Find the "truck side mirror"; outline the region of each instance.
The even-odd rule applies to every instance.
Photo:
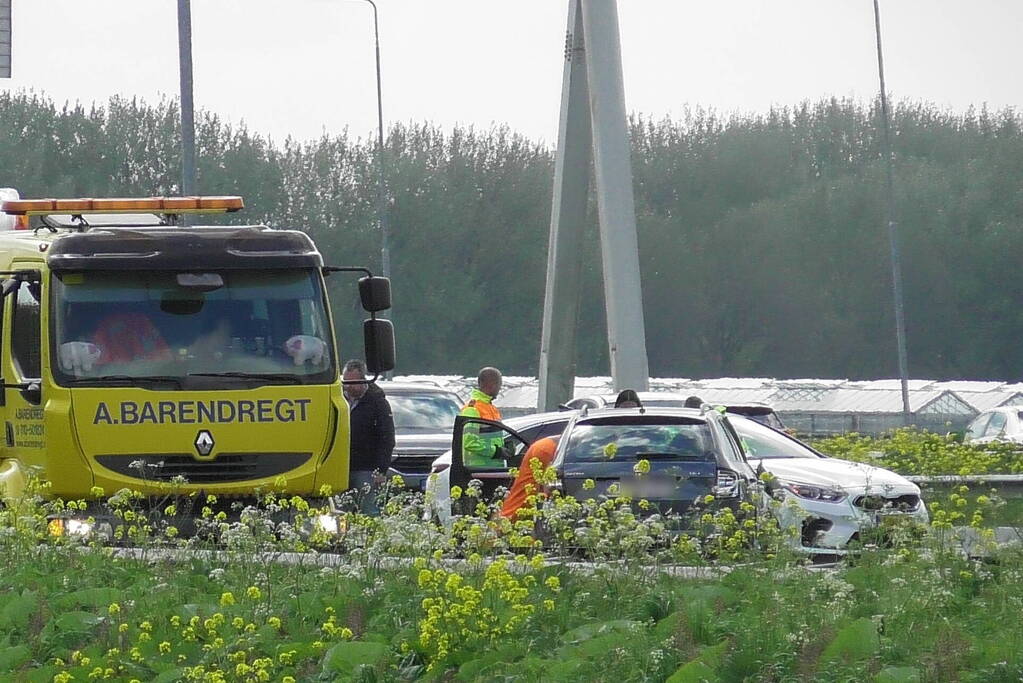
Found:
[[[393,370],[395,366],[395,344],[393,326],[390,320],[373,318],[364,321],[363,325],[366,366],[370,373],[379,374]],[[383,279],[386,283],[386,278],[378,278]]]
[[[41,392],[41,383],[37,381],[30,381],[25,387],[21,389],[21,396],[29,403],[35,405],[39,405],[42,399]]]
[[[360,279],[358,283],[362,307],[369,313],[375,313],[391,308],[391,288],[389,278],[376,276],[368,276]]]

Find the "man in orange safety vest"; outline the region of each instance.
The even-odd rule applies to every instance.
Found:
[[[504,439],[506,435],[498,428],[476,423],[470,423],[465,426],[463,433],[463,462],[466,466],[475,468],[502,467],[506,456]],[[494,421],[501,421],[501,413],[493,403],[500,392],[502,385],[502,373],[494,367],[485,367],[478,372],[477,387],[473,389],[469,400],[462,410],[460,415]]]

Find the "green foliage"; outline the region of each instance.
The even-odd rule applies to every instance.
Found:
[[[860,618],[845,626],[839,631],[823,652],[820,659],[820,665],[826,667],[851,664],[868,659],[876,654],[880,648],[880,642],[877,626],[870,618]]]
[[[820,451],[837,458],[872,464],[904,474],[919,475],[959,475],[1023,473],[1023,450],[1017,445],[1006,442],[998,442],[987,444],[965,444],[952,437],[911,428],[902,428],[884,436],[878,437],[852,433],[815,440],[812,445]]]
[[[756,680],[1017,680],[1023,673],[1023,626],[1017,617],[1023,598],[1023,571],[1018,548],[994,549],[989,562],[967,560],[941,528],[867,549],[833,572],[809,570],[797,558],[752,550],[723,577],[690,581],[659,572],[674,551],[651,549],[577,567],[535,551],[515,557],[508,546],[495,542],[484,555],[467,554],[465,542],[421,520],[416,496],[401,494],[385,503],[386,516],[375,520],[349,513],[343,526],[350,535],[329,567],[276,562],[280,552],[299,548],[282,526],[280,536],[236,543],[242,523],[222,521],[231,551],[211,554],[202,542],[148,538],[139,557],[118,557],[100,545],[35,534],[36,524],[11,525],[10,521],[44,514],[53,507],[33,498],[17,508],[17,519],[0,510],[0,621],[0,677],[5,680],[302,681],[523,680],[707,681]],[[413,548],[395,536],[400,529],[424,538],[427,544]],[[175,562],[156,559],[167,544],[181,554]],[[272,503],[305,507],[295,500],[268,496]],[[306,547],[311,562],[319,553]]]
[[[887,667],[879,672],[875,679],[875,683],[919,683],[922,681],[919,668],[913,667]]]
[[[715,670],[727,652],[729,642],[722,642],[716,645],[704,648],[696,658],[683,665],[667,679],[667,683],[715,683],[720,680]]]
[[[324,657],[323,664],[323,673],[339,675],[349,678],[371,670],[378,664],[388,657],[390,648],[385,644],[374,642],[341,642],[331,648]]]
[[[894,374],[883,194],[876,107],[832,99],[751,115],[692,110],[678,120],[631,120],[637,212],[651,371],[656,375],[699,377],[728,375],[874,377]],[[502,128],[441,130],[429,124],[401,124],[391,127],[386,141],[395,300],[401,371],[470,374],[491,363],[511,374],[536,373],[553,169],[553,151]],[[935,377],[1008,378],[1023,365],[1023,313],[1015,295],[1023,283],[1015,256],[1023,247],[1023,210],[1014,181],[1023,166],[1023,127],[1016,112],[969,111],[960,115],[927,105],[903,101],[893,111],[898,219],[902,236],[909,348],[915,375]],[[244,194],[249,209],[228,219],[305,230],[314,236],[329,263],[379,265],[374,138],[354,139],[346,134],[279,143],[201,112],[197,124],[199,189],[205,193]],[[5,159],[3,185],[18,186],[27,197],[171,195],[178,190],[178,104],[113,98],[104,106],[59,106],[37,93],[1,93],[0,98],[0,158]],[[607,362],[599,249],[592,202],[584,255],[577,371],[581,374],[605,374]],[[329,284],[344,355],[360,355],[360,312],[351,280],[336,275]]]

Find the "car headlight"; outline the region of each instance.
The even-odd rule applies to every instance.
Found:
[[[781,481],[780,484],[783,489],[802,499],[833,503],[839,502],[845,499],[848,495],[843,491],[837,489],[817,486],[794,482]]]

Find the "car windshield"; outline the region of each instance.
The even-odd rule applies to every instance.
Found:
[[[605,418],[577,424],[572,428],[565,450],[565,460],[571,462],[598,462],[602,461],[647,458],[684,458],[701,457],[714,451],[714,441],[707,423],[681,418],[647,416],[642,418]]]
[[[802,443],[752,419],[731,418],[729,419],[740,439],[749,459],[819,458],[820,456]]]
[[[54,344],[54,368],[59,383],[88,383],[140,378],[239,377],[273,377],[282,382],[304,383],[333,381],[336,375],[332,339],[319,274],[311,270],[232,270],[206,273],[186,273],[170,271],[138,271],[55,273],[53,278]]]
[[[443,394],[422,394],[418,395],[400,394],[388,394],[387,398],[392,409],[395,429],[398,433],[431,431],[436,432],[450,431],[453,427],[454,421],[460,409],[459,404],[450,396]]]

